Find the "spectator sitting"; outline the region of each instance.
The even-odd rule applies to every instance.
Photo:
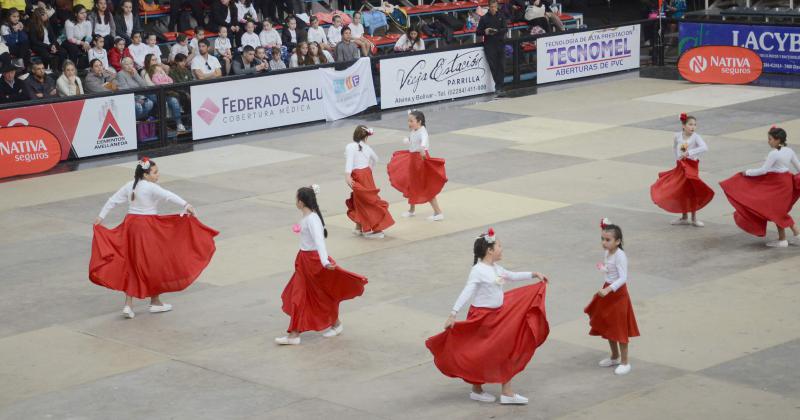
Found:
[[[117,85],[119,90],[132,89],[140,89],[146,87],[146,83],[136,71],[133,59],[129,57],[126,57],[121,60],[122,70],[117,73],[116,79]],[[149,98],[144,95],[134,95],[136,108],[135,113],[137,119],[142,119],[148,116],[154,106],[154,102]]]
[[[108,57],[109,53],[104,49],[105,38],[99,34],[94,36],[93,44],[93,48],[89,51],[88,58],[90,62],[95,59],[99,60],[102,64],[104,70],[108,75],[113,77],[116,73],[116,70],[109,65]]]
[[[245,26],[245,22],[253,22],[258,19],[257,13],[253,5],[251,0],[238,0],[235,4],[237,11],[237,15],[241,26]]]
[[[63,71],[60,77],[57,79],[56,84],[59,96],[63,97],[83,95],[84,93],[83,87],[81,79],[77,75],[77,69],[74,63],[68,60],[66,60],[63,65]]]
[[[360,58],[360,50],[352,40],[351,37],[351,30],[349,26],[345,26],[342,30],[342,41],[336,46],[336,62],[345,62],[355,60]]]
[[[154,82],[150,78],[151,73],[150,68],[155,65],[158,65],[154,54],[146,54],[143,67],[139,72],[140,77],[141,76],[147,86],[155,86]]]
[[[341,41],[342,18],[338,15],[334,15],[332,25],[328,28],[327,35],[328,43],[331,48],[330,51],[334,53],[336,45]]]
[[[92,36],[99,35],[103,37],[107,45],[111,45],[116,34],[116,23],[108,7],[107,0],[95,0],[95,6],[89,17],[92,28]]]
[[[276,46],[280,47],[282,45],[281,36],[278,31],[273,28],[272,23],[268,18],[263,21],[263,28],[259,35],[260,42],[261,46],[272,49],[270,48]]]
[[[116,38],[114,42],[113,48],[109,51],[108,55],[109,63],[114,70],[118,72],[122,70],[121,60],[126,57],[131,58],[130,50],[126,47],[126,43],[125,39],[121,38]]]
[[[219,36],[214,41],[214,55],[223,65],[222,71],[224,76],[230,74],[233,57],[233,53],[230,40],[227,36],[227,28],[221,26]]]
[[[180,83],[187,82],[193,80],[192,74],[188,67],[187,61],[188,59],[186,55],[179,53],[174,57],[173,64],[170,70],[169,75],[175,83]]]
[[[153,54],[155,60],[166,72],[169,70],[169,66],[163,63],[161,58],[162,52],[160,48],[157,43],[157,36],[153,33],[149,33],[146,38],[146,54]]]
[[[255,58],[261,62],[266,63],[269,61],[269,60],[266,49],[263,47],[259,47],[255,49]]]
[[[286,27],[283,28],[281,36],[282,40],[282,44],[286,46],[288,52],[293,53],[298,44],[305,41],[306,37],[304,32],[300,29],[297,28],[297,19],[293,16],[287,19]]]
[[[281,50],[277,47],[272,47],[272,57],[269,61],[269,65],[270,71],[274,71],[279,70],[286,69],[286,66],[284,62],[281,58]]]
[[[322,49],[319,43],[317,41],[309,43],[309,53],[306,57],[305,65],[312,65],[325,64],[329,63],[334,62],[333,57],[326,51]]]
[[[234,45],[240,31],[237,7],[228,0],[215,0],[212,5],[211,15],[211,19],[209,23],[209,28],[214,31],[219,32],[220,28],[224,27],[228,28],[229,38]]]
[[[370,41],[363,37],[365,32],[362,22],[362,16],[361,12],[355,12],[353,15],[353,21],[349,26],[351,30],[351,39],[361,50],[362,56],[367,57],[373,45]]]
[[[149,49],[147,45],[142,42],[142,34],[138,32],[134,32],[132,36],[132,42],[127,48],[133,61],[137,69],[141,69],[144,64],[144,60],[145,56],[149,53]]]
[[[24,82],[16,78],[16,74],[17,68],[10,64],[4,64],[1,70],[2,74],[2,81],[0,81],[0,103],[11,103],[23,101],[28,98],[24,92]]]
[[[394,51],[400,52],[415,51],[420,51],[425,49],[425,45],[423,40],[421,39],[420,32],[414,27],[410,27],[405,34],[404,34],[399,38],[394,47]]]
[[[306,63],[309,50],[308,43],[304,41],[299,43],[295,49],[295,53],[291,55],[289,64],[289,68],[295,68],[305,64]]]
[[[259,35],[255,34],[255,24],[251,21],[247,21],[244,25],[245,29],[245,33],[243,33],[241,37],[239,51],[243,51],[243,47],[250,46],[254,49],[261,45]]]
[[[132,0],[123,0],[116,16],[115,17],[115,22],[116,36],[123,38],[126,42],[128,44],[132,42],[132,34],[143,31],[138,16],[133,13],[133,4]]]
[[[251,46],[244,46],[244,49],[240,57],[234,60],[233,65],[233,72],[235,75],[248,74],[253,74],[266,71],[268,70],[268,63],[262,62],[255,58],[255,49]]]
[[[69,57],[73,62],[77,62],[80,58],[86,55],[91,47],[89,43],[92,33],[92,25],[87,19],[87,9],[81,5],[74,6],[73,16],[65,23],[66,40],[63,44],[68,53]]]
[[[333,50],[330,45],[326,34],[324,29],[319,26],[319,19],[315,16],[310,17],[310,23],[311,25],[307,32],[307,41],[310,43],[316,42],[320,46],[327,50]]]
[[[89,71],[86,76],[84,81],[85,91],[87,94],[98,93],[111,92],[116,90],[116,85],[114,81],[115,76],[109,75],[105,70],[102,62],[98,59],[92,59],[90,63]]]
[[[221,66],[217,58],[209,54],[209,44],[207,40],[201,40],[198,44],[198,53],[193,60],[191,67],[195,79],[200,80],[204,80],[218,78],[222,76],[221,70]]]
[[[177,35],[175,44],[171,45],[170,52],[168,62],[170,63],[174,62],[174,57],[178,54],[183,54],[188,57],[192,55],[188,44],[188,38],[185,34],[181,33]]]
[[[27,98],[32,100],[39,99],[43,99],[57,97],[58,93],[55,82],[52,77],[45,73],[44,65],[40,62],[36,62],[32,64],[29,77],[25,81],[24,89]]]
[[[195,32],[195,36],[191,39],[189,43],[190,51],[194,54],[196,54],[198,50],[198,42],[203,39],[205,39],[205,30],[202,28],[197,28]]]
[[[0,28],[0,34],[9,49],[10,54],[18,59],[21,59],[23,64],[26,68],[30,66],[31,53],[28,35],[24,28],[24,26],[20,20],[20,12],[14,8],[6,10],[6,17],[4,22]]]
[[[28,32],[32,51],[37,54],[44,64],[48,66],[48,70],[59,67],[61,62],[66,59],[66,52],[56,43],[58,34],[53,29],[49,22],[44,8],[37,7],[34,10],[28,22]]]
[[[145,72],[144,81],[152,86],[157,85],[161,86],[174,84],[173,79],[166,73],[161,65],[154,60],[149,54],[145,61],[149,64],[144,71]],[[175,123],[178,133],[187,131],[182,123],[181,114],[181,109],[176,92],[168,92],[165,96],[166,103],[170,113]]]

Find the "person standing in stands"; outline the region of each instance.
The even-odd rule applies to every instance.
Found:
[[[507,26],[505,20],[498,11],[498,5],[497,0],[489,0],[489,12],[480,19],[477,29],[477,35],[483,36],[484,50],[492,75],[495,85],[495,89],[498,94],[502,93],[504,74],[504,47],[503,40],[507,31]]]

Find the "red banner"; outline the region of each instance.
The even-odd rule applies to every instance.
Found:
[[[85,100],[77,100],[68,102],[31,106],[19,108],[0,110],[0,126],[4,127],[19,126],[30,126],[42,128],[52,133],[60,144],[60,151],[59,160],[67,159],[83,108]]]
[[[59,162],[62,150],[58,140],[52,133],[42,128],[27,126],[17,126],[15,127],[0,128],[0,178],[37,173],[51,169]]]
[[[761,75],[763,67],[762,61],[758,54],[746,48],[731,46],[704,46],[689,49],[681,55],[678,64],[678,68],[682,77],[689,81],[697,83],[733,84],[745,84],[753,82]]]

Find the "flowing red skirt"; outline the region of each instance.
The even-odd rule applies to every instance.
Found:
[[[549,326],[546,316],[545,303],[546,283],[541,282],[505,292],[503,305],[497,309],[471,307],[465,321],[457,323],[452,327],[439,334],[427,339],[426,345],[433,355],[435,365],[446,376],[462,379],[471,384],[496,383],[507,383],[528,364],[537,348],[543,344],[549,333]]]
[[[627,289],[627,285],[624,285],[615,292],[610,293],[603,298],[595,295],[584,311],[590,317],[590,330],[589,334],[595,336],[601,336],[606,339],[622,343],[628,343],[630,337],[637,337],[640,335],[636,321],[631,301]],[[605,282],[604,287],[609,285]]]
[[[671,213],[689,213],[702,209],[714,198],[714,191],[699,178],[698,160],[681,159],[676,162],[676,167],[669,171],[659,173],[659,178],[651,187],[651,198],[657,206]]]
[[[390,182],[393,187],[402,193],[404,197],[408,199],[409,204],[423,204],[429,202],[439,194],[447,181],[444,159],[432,158],[426,151],[426,159],[422,159],[421,155],[417,152],[401,151],[395,151],[387,168]]]
[[[788,173],[768,173],[761,176],[751,177],[745,176],[739,173],[720,183],[729,201],[735,209],[734,216],[735,223],[744,231],[756,236],[762,237],[766,235],[767,222],[772,220],[778,227],[785,228],[793,226],[794,222],[789,213],[800,196],[800,174],[794,175]]]
[[[382,231],[393,225],[394,221],[388,209],[388,203],[380,198],[379,194],[380,190],[376,187],[372,173],[370,168],[357,169],[352,171],[351,175],[354,181],[353,190],[349,199],[346,200],[347,214],[350,219],[361,226],[362,231],[367,232],[377,232]]]
[[[317,251],[299,251],[295,261],[295,271],[282,294],[282,310],[291,317],[288,332],[321,331],[333,325],[338,318],[339,306],[341,301],[352,299],[363,294],[367,281],[366,277],[344,270],[337,265],[334,270],[328,270],[322,266]],[[335,264],[334,260],[329,257],[329,261]]]
[[[209,263],[216,249],[214,239],[218,232],[202,224],[196,217],[173,215],[133,215],[129,214],[119,226],[109,229],[100,225],[94,226],[91,260],[89,266],[89,278],[94,283],[139,298],[145,298],[163,293],[180,291],[192,284]]]

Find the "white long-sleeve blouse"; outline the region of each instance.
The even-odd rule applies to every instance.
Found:
[[[771,172],[780,173],[789,172],[791,167],[793,167],[800,172],[800,162],[797,156],[793,150],[785,146],[778,149],[774,149],[768,154],[764,164],[760,168],[752,169],[748,169],[745,173],[746,176],[759,176]]]
[[[708,147],[700,135],[696,133],[692,134],[689,139],[683,139],[683,132],[677,132],[674,137],[674,144],[673,146],[676,160],[680,160],[683,152],[680,147],[685,144],[687,147],[686,151],[688,155],[687,159],[698,160],[700,155],[708,150]]]
[[[137,184],[135,191],[133,188],[133,181],[129,181],[107,200],[99,215],[99,217],[104,219],[113,208],[120,204],[129,203],[128,214],[147,215],[154,215],[158,214],[158,205],[162,202],[170,202],[184,208],[189,204],[184,199],[154,183],[144,180],[140,180]],[[135,199],[131,200],[131,192],[135,192]]]
[[[354,170],[368,167],[373,168],[376,163],[378,163],[379,159],[377,155],[371,147],[367,144],[362,142],[358,143],[352,142],[347,145],[345,149],[346,164],[345,165],[345,173],[349,174]],[[362,150],[359,151],[359,144]]]
[[[300,250],[305,251],[317,251],[323,267],[329,265],[329,258],[326,247],[324,235],[324,227],[320,218],[315,212],[311,212],[300,221]]]
[[[490,308],[498,308],[502,306],[504,299],[503,284],[507,281],[521,281],[528,280],[533,278],[533,272],[511,272],[496,264],[490,265],[479,262],[472,267],[466,284],[464,288],[453,306],[452,313],[456,314],[470,299],[474,297],[472,306]]]

